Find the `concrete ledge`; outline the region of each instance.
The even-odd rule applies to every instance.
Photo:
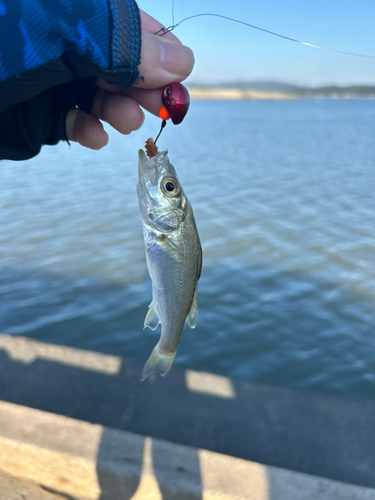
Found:
[[[206,486],[203,480],[204,462],[204,450],[243,459],[247,463],[261,463],[267,466],[267,483],[271,499],[278,475],[270,471],[284,469],[375,489],[375,403],[371,401],[358,401],[280,387],[275,387],[174,367],[167,378],[151,377],[141,384],[139,380],[143,362],[63,346],[53,345],[21,337],[0,335],[0,400],[66,417],[74,422],[97,424],[98,435],[90,437],[90,460],[96,463],[95,476],[101,491],[106,491],[117,480],[106,481],[104,469],[100,465],[116,448],[117,432],[125,431],[133,435],[140,435],[136,447],[133,439],[130,455],[124,458],[121,447],[119,463],[126,461],[136,469],[133,492],[137,492],[147,446],[152,448],[152,469],[164,499],[168,496],[164,491],[163,469],[170,458],[164,456],[158,443],[169,442],[187,446],[190,451],[190,470],[194,470],[198,489]],[[53,445],[44,446],[50,436],[65,446],[70,443],[66,453],[71,456],[73,443],[80,443],[80,432],[69,431],[62,439],[55,430],[49,431],[45,421],[39,433],[43,438],[41,449],[54,450]],[[0,421],[4,441],[27,443],[26,434],[18,436],[6,435],[7,422],[17,418],[4,414]],[[36,446],[35,438],[37,434],[34,427],[30,444]],[[178,464],[181,479],[186,475],[182,464]],[[73,478],[79,466],[75,464],[69,477]],[[19,429],[26,433],[25,422],[20,422]],[[82,457],[82,444],[76,456]],[[102,492],[100,500],[106,498]]]
[[[375,490],[285,470],[211,452],[104,427],[0,401],[0,468],[16,476],[29,479],[57,494],[63,494],[82,500],[173,500],[215,500],[317,500],[321,499],[340,500],[375,500]]]

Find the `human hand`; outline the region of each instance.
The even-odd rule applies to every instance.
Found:
[[[67,138],[91,149],[99,150],[108,143],[108,135],[105,131],[101,122],[104,121],[108,123],[122,134],[128,134],[140,128],[144,121],[144,114],[141,107],[157,116],[161,107],[163,107],[160,90],[170,83],[183,81],[192,71],[194,63],[194,57],[192,51],[187,47],[183,46],[177,37],[170,32],[162,37],[153,34],[163,27],[159,22],[141,10],[142,39],[141,60],[139,67],[139,79],[131,88],[125,89],[121,86],[109,84],[101,79],[96,80],[98,88],[90,115],[77,108],[69,110],[66,122]]]

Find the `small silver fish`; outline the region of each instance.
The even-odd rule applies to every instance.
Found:
[[[147,265],[152,283],[152,300],[143,326],[155,330],[160,322],[162,326],[160,339],[145,365],[141,375],[141,381],[157,370],[164,377],[171,367],[177,351],[177,346],[186,318],[190,328],[195,328],[198,314],[197,297],[197,288],[202,266],[202,251],[191,205],[185,195],[174,168],[169,161],[167,151],[163,151],[148,160],[143,150],[139,150],[138,181],[137,190],[143,229]]]

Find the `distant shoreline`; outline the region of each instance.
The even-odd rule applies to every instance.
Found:
[[[235,100],[292,100],[301,98],[296,94],[276,91],[246,90],[235,88],[229,88],[225,89],[219,88],[193,88],[188,90],[192,99],[202,99]]]
[[[336,89],[332,90],[324,89],[304,89],[293,91],[265,90],[248,88],[228,87],[220,87],[194,86],[188,88],[190,95],[192,99],[211,100],[295,100],[313,98],[348,99],[375,99],[375,93],[366,93],[358,92],[347,89]]]

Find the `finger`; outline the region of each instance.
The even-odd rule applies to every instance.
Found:
[[[152,35],[142,30],[142,43],[141,62],[138,67],[139,73],[138,81],[133,86],[146,89],[156,89],[164,87],[172,82],[182,82],[191,72],[194,65],[194,56],[192,51],[187,47],[180,44],[176,44],[165,38]],[[122,86],[110,84],[99,78],[97,81],[98,86],[111,92],[122,94],[126,94],[126,90]]]
[[[119,94],[130,97],[140,105],[140,106],[156,116],[159,116],[159,111],[164,105],[162,101],[162,91],[164,87],[156,89],[143,89],[135,87],[126,88],[116,85],[110,84],[101,79],[97,79],[97,85],[101,88],[113,93]]]
[[[69,141],[77,142],[83,146],[91,149],[98,150],[107,145],[109,138],[100,121],[94,116],[86,113],[78,109],[71,109],[68,113],[66,121],[66,133]]]
[[[127,135],[141,127],[144,121],[144,114],[135,100],[131,97],[112,93],[100,88],[97,92],[92,110],[92,113],[98,118],[105,121],[121,133]]]
[[[151,34],[154,34],[164,27],[161,23],[145,12],[140,9],[141,23],[141,29]],[[181,44],[180,40],[176,36],[170,32],[168,32],[162,36],[175,43]]]
[[[173,43],[165,37],[161,37],[147,33],[146,31],[142,31],[142,42],[141,61],[138,67],[139,75],[138,81],[132,85],[142,88],[157,88],[162,87],[171,82],[184,80],[192,71],[194,64],[194,55],[190,48],[182,45]]]
[[[140,106],[156,116],[159,116],[159,111],[164,105],[162,101],[162,94],[163,88],[155,89],[144,89],[133,87],[129,87],[131,88],[126,89],[127,95],[137,102]]]

